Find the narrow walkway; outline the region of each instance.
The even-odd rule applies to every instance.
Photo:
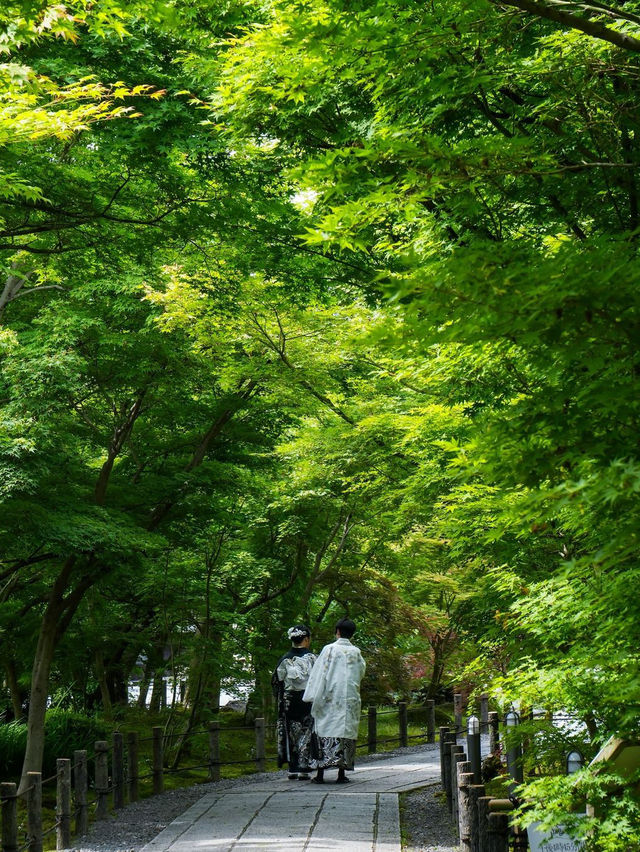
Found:
[[[381,756],[350,773],[351,783],[343,786],[334,784],[335,770],[327,772],[327,783],[318,786],[307,782],[287,781],[284,772],[267,780],[259,780],[222,791],[207,794],[143,848],[142,852],[333,852],[346,849],[350,852],[401,852],[398,793],[436,783],[440,778],[439,746],[426,746],[418,752],[385,758]]]

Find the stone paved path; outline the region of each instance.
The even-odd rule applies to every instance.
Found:
[[[401,852],[398,793],[435,783],[440,777],[439,746],[426,746],[418,752],[390,757],[379,756],[350,773],[351,784],[335,785],[335,770],[326,772],[327,783],[320,785],[286,780],[284,772],[267,780],[262,780],[207,794],[143,848],[142,852],[333,852],[346,849],[350,852]]]

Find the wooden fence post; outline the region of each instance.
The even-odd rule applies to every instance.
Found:
[[[261,717],[255,719],[256,754],[256,770],[259,772],[264,772],[266,767],[265,760],[265,719]]]
[[[468,763],[459,763],[458,782],[458,821],[460,844],[460,848],[461,852],[471,852],[471,810],[470,787],[473,782],[473,773],[462,771],[462,768],[469,765]]]
[[[489,828],[489,804],[492,798],[489,796],[481,796],[478,800],[477,804],[478,808],[478,852],[489,852],[489,838],[488,834]]]
[[[163,734],[162,727],[158,726],[152,727],[153,749],[152,765],[153,787],[154,796],[163,792]]]
[[[491,754],[494,754],[497,750],[499,746],[499,714],[496,712],[488,712],[489,738],[489,749]]]
[[[124,739],[121,732],[114,731],[112,735],[113,754],[112,761],[112,773],[113,805],[114,809],[119,809],[124,807]]]
[[[17,796],[17,785],[14,783],[4,782],[0,784],[0,799],[2,811],[2,819],[1,840],[3,852],[17,852],[18,848]]]
[[[439,729],[439,746],[440,756],[441,778],[441,784],[444,790],[446,789],[445,780],[445,767],[444,750],[446,738],[450,730],[445,726],[441,726]]]
[[[449,809],[454,817],[455,824],[457,824],[456,812],[457,790],[457,764],[467,759],[462,745],[452,745],[450,751],[450,761],[451,763],[449,777],[449,788],[447,792],[447,796],[449,805]]]
[[[75,825],[76,835],[80,837],[87,833],[88,827],[88,808],[87,803],[88,783],[87,750],[76,750],[74,753],[74,770],[73,775],[75,804],[76,808]]]
[[[429,700],[426,702],[427,710],[427,743],[435,743],[435,732],[436,728],[435,723],[435,700]]]
[[[220,781],[220,722],[209,722],[209,781]]]
[[[209,725],[209,781],[219,781],[221,777],[220,756],[220,725],[219,721],[212,721]]]
[[[43,847],[42,824],[42,772],[27,772],[27,779],[28,786],[27,799],[27,826],[28,842],[27,846],[28,852],[42,852]]]
[[[485,787],[481,784],[471,784],[469,787],[469,818],[470,842],[471,852],[480,852],[479,825],[480,818],[479,809],[479,799],[485,795]]]
[[[369,705],[368,710],[368,753],[374,753],[377,749],[377,707],[374,705]]]
[[[406,747],[408,744],[408,727],[407,704],[406,700],[399,703],[398,717],[399,729],[399,735],[400,747]]]
[[[71,844],[71,760],[64,758],[58,758],[56,763],[57,773],[56,808],[56,850],[66,850]]]
[[[127,734],[127,778],[129,802],[131,803],[139,801],[139,762],[138,733],[130,730]]]
[[[464,753],[455,755],[452,767],[453,776],[452,783],[454,788],[453,793],[453,814],[455,827],[459,830],[460,812],[460,803],[459,799],[460,785],[460,776],[464,773],[469,773],[470,769],[470,765],[467,760],[467,755]]]
[[[509,818],[507,813],[499,812],[491,812],[489,815],[489,822],[488,837],[489,841],[488,848],[488,852],[509,852]]]
[[[97,741],[94,746],[95,750],[95,789],[97,798],[96,819],[106,819],[108,810],[108,743],[105,741]]]
[[[462,711],[462,695],[458,693],[453,695],[454,701],[454,721],[455,725],[456,733],[461,733],[462,729],[462,720],[463,716]]]
[[[448,807],[451,811],[451,749],[455,747],[455,734],[450,732],[445,735],[445,740],[443,757],[444,765],[444,790],[446,794]]]

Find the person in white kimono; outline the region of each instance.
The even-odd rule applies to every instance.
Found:
[[[308,682],[316,657],[309,649],[311,637],[309,628],[305,625],[298,624],[288,630],[288,637],[292,643],[292,647],[278,662],[272,676],[272,688],[277,701],[278,716],[276,726],[278,753],[278,767],[288,764],[288,780],[308,780],[310,771],[310,751],[313,721],[310,713],[311,704],[303,701],[303,693]]]
[[[323,648],[315,663],[302,699],[312,702],[311,709],[314,727],[310,766],[318,771],[312,782],[324,784],[324,769],[338,767],[337,783],[345,783],[349,781],[345,774],[346,770],[353,770],[361,707],[360,684],[365,671],[365,662],[360,651],[350,640],[356,630],[354,622],[344,617],[336,625],[336,641]]]

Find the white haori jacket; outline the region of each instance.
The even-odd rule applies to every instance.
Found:
[[[360,691],[360,683],[365,671],[365,662],[359,649],[346,638],[340,638],[323,648],[312,669],[303,697],[304,701],[312,702],[311,713],[314,719],[314,731],[320,737],[332,737],[357,739],[361,708]]]

